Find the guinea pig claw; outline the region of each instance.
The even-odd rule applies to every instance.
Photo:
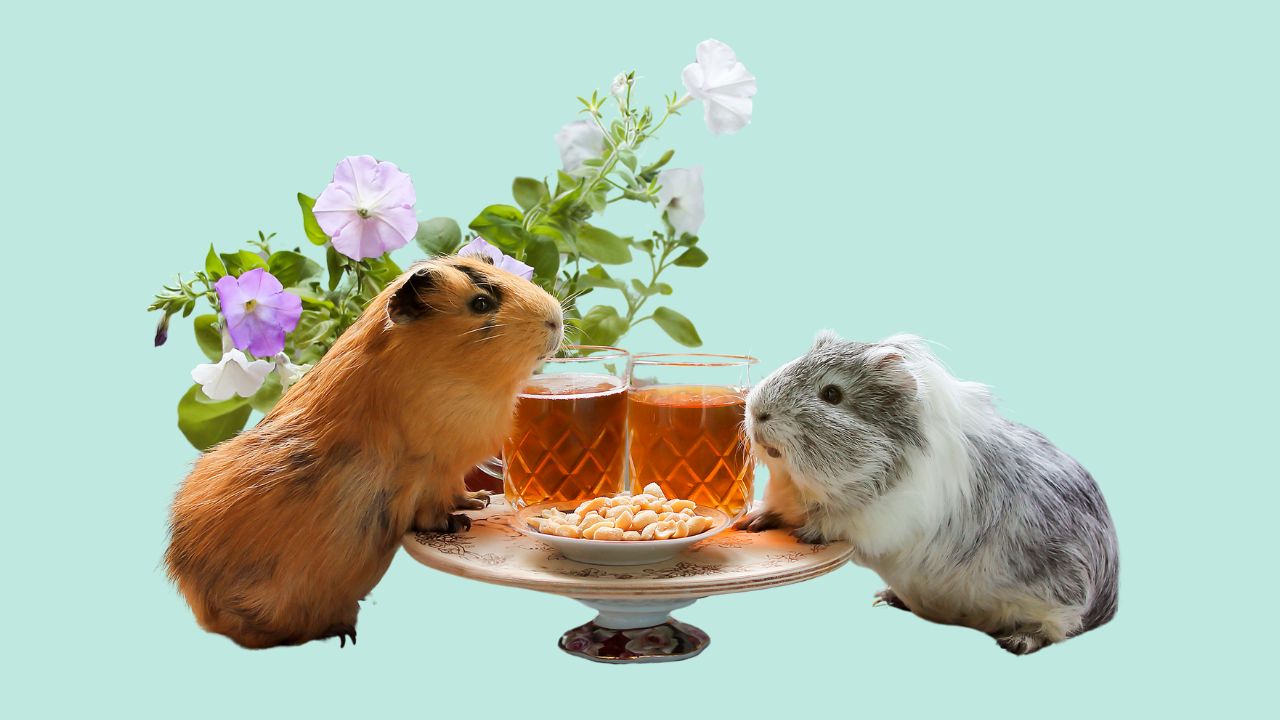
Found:
[[[482,490],[464,493],[463,497],[456,505],[457,509],[481,510],[488,507],[491,501],[491,495],[488,491]]]
[[[735,529],[744,530],[750,532],[758,532],[781,527],[782,523],[781,516],[773,512],[766,511],[752,513],[739,520],[735,525]]]
[[[335,624],[329,628],[321,635],[317,639],[337,637],[340,641],[340,648],[344,648],[348,635],[354,647],[356,643],[356,631],[354,625],[344,624]]]
[[[872,607],[885,606],[893,607],[905,611],[910,610],[891,588],[884,588],[876,593],[873,597]]]
[[[1015,655],[1026,655],[1036,652],[1050,643],[1036,634],[1016,632],[1005,636],[993,636],[1001,648]]]
[[[823,545],[828,544],[826,538],[823,537],[820,532],[814,529],[802,527],[793,530],[791,534],[799,540],[805,543],[816,545]]]
[[[469,516],[462,514],[452,514],[448,516],[446,533],[455,533],[467,531],[471,528],[472,522]]]

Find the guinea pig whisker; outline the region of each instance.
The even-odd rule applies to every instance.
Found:
[[[506,323],[502,324],[486,325],[461,333],[462,335],[466,335],[478,332],[490,331],[506,327]]]
[[[570,306],[578,298],[585,294],[590,288],[585,288],[571,294],[562,300],[560,304],[562,308]]]

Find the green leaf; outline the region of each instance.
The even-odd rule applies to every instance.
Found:
[[[241,250],[235,253],[223,253],[219,255],[225,265],[228,274],[238,277],[248,270],[260,268],[265,270],[268,264],[256,253],[245,250]]]
[[[415,235],[415,241],[429,256],[436,257],[453,253],[460,246],[462,239],[462,232],[457,222],[447,217],[437,217],[419,222],[418,229]]]
[[[523,228],[523,213],[517,208],[506,205],[491,205],[484,209],[469,225],[471,229],[491,243],[497,246],[507,254],[516,255],[523,250],[528,235]]]
[[[561,172],[556,194],[548,206],[548,212],[554,215],[562,213],[573,206],[579,201],[584,184],[581,179],[575,179]],[[566,179],[573,180],[575,184],[565,184]]]
[[[552,239],[539,235],[531,235],[526,245],[524,261],[533,267],[535,278],[541,280],[554,280],[559,269],[560,260],[558,247]]]
[[[607,206],[607,199],[608,185],[602,183],[589,193],[585,199],[588,206],[594,213],[603,213]]]
[[[702,345],[701,339],[691,321],[683,315],[665,306],[660,306],[653,313],[653,320],[675,341],[687,347],[698,347]]]
[[[625,166],[633,172],[636,172],[637,163],[637,159],[635,154],[632,150],[625,148],[620,148],[617,153],[618,157]]]
[[[204,314],[196,317],[193,321],[195,339],[201,350],[210,360],[216,362],[221,360],[223,354],[221,332],[217,326],[218,316],[213,314]]]
[[[662,294],[670,294],[670,286],[664,283],[656,283],[649,287],[637,279],[632,279],[631,284],[635,291],[642,296],[646,297],[658,294],[665,288],[667,292]]]
[[[345,267],[349,260],[337,252],[335,248],[329,246],[326,250],[326,262],[328,273],[328,289],[332,292],[337,288],[343,277]]]
[[[621,280],[612,278],[603,267],[598,264],[589,268],[586,272],[579,276],[578,281],[579,286],[587,288],[602,287],[624,290],[627,285]]]
[[[574,247],[567,238],[565,233],[559,228],[553,225],[544,223],[539,223],[531,228],[529,232],[533,235],[544,237],[551,240],[556,246],[559,253],[565,253],[570,254],[575,252]]]
[[[327,310],[317,309],[307,309],[302,312],[297,326],[288,338],[294,345],[295,349],[302,349],[314,343],[327,337],[336,324]]]
[[[205,260],[205,270],[211,281],[215,281],[228,273],[225,265],[215,252],[213,245],[211,244]]]
[[[181,432],[196,449],[204,451],[222,441],[230,438],[243,429],[251,413],[251,407],[247,398],[234,397],[226,401],[216,402],[207,398],[199,385],[192,385],[178,403],[178,425]]]
[[[583,256],[600,263],[611,264],[623,264],[631,261],[632,257],[627,241],[604,229],[589,225],[583,225],[577,234],[577,243],[579,250]]]
[[[297,252],[289,251],[278,251],[271,254],[267,261],[267,269],[285,288],[298,285],[305,280],[320,274],[322,270],[319,264]]]
[[[314,245],[323,245],[329,242],[329,238],[320,227],[314,215],[313,210],[316,200],[302,193],[298,193],[297,197],[301,209],[305,234]]]
[[[557,185],[555,194],[557,198],[580,187],[584,181],[580,178],[576,178],[561,170],[557,172]]]
[[[649,255],[652,255],[654,246],[654,241],[651,239],[644,239],[646,240],[634,241],[631,245]]]
[[[367,275],[377,281],[379,291],[396,278],[402,273],[401,269],[387,253],[376,258],[372,258],[365,261],[369,266],[369,271]]]
[[[306,308],[332,310],[336,307],[333,302],[318,294],[318,287],[314,284],[297,286],[286,288],[287,291],[299,297]]]
[[[265,415],[272,410],[283,394],[283,388],[277,374],[273,372],[266,377],[262,386],[248,400],[251,408]]]
[[[588,345],[612,345],[628,330],[627,320],[619,315],[616,309],[607,305],[598,305],[590,309],[577,323],[583,334],[579,344]]]
[[[550,194],[545,182],[525,177],[518,177],[513,180],[512,194],[517,204],[526,212],[530,209],[549,200]]]
[[[673,264],[677,266],[688,267],[699,267],[703,265],[707,262],[708,258],[707,254],[698,247],[690,247],[674,260]]]

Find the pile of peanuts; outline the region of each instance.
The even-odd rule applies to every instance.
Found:
[[[583,503],[570,513],[552,509],[543,510],[541,517],[530,518],[529,523],[541,533],[564,537],[616,541],[662,540],[692,536],[709,530],[715,523],[713,518],[695,514],[696,503],[689,500],[668,500],[655,482],[645,486],[643,493],[634,496],[598,497]]]

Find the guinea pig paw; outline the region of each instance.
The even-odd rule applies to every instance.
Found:
[[[808,526],[803,526],[792,531],[792,535],[801,541],[809,544],[820,545],[828,544],[828,540],[825,537],[818,529]]]
[[[414,532],[431,533],[442,533],[447,534],[463,532],[469,530],[471,526],[471,518],[462,514],[451,514],[442,516],[439,520],[433,520],[426,522],[420,517],[418,522],[410,529]]]
[[[874,594],[872,606],[875,607],[883,605],[906,611],[910,611],[908,607],[896,594],[891,588],[886,587]]]
[[[462,497],[456,504],[456,509],[482,510],[488,507],[491,501],[491,492],[484,490],[464,493]]]
[[[734,528],[750,532],[758,532],[783,527],[782,517],[777,513],[770,511],[758,511],[750,513],[736,522]]]
[[[1005,650],[1016,655],[1027,655],[1037,651],[1049,644],[1045,638],[1033,633],[1016,632],[1011,634],[1002,636],[995,636],[998,645]]]
[[[471,529],[472,522],[469,516],[462,514],[450,514],[447,520],[447,528],[444,532],[451,533],[455,533],[464,532]]]

